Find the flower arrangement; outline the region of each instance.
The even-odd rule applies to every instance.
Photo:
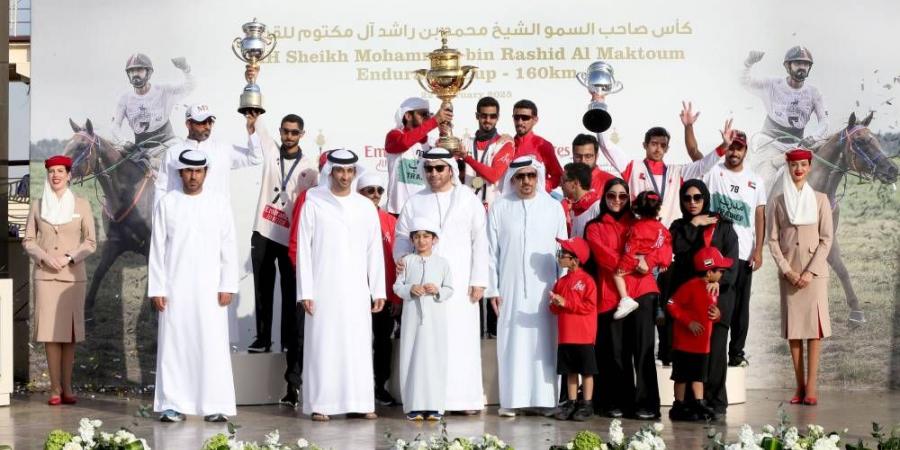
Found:
[[[280,443],[280,434],[277,429],[269,434],[265,435],[263,443],[244,441],[238,441],[235,435],[236,429],[240,426],[229,426],[227,435],[223,433],[219,433],[211,437],[204,442],[201,450],[309,450],[323,450],[318,446],[311,443],[305,439],[301,438],[294,444]]]
[[[446,421],[441,420],[441,431],[440,435],[432,435],[428,437],[420,435],[416,436],[412,441],[406,441],[402,439],[394,439],[390,432],[385,433],[386,438],[392,446],[392,450],[514,450],[514,448],[506,443],[498,437],[487,433],[479,437],[464,438],[462,437],[450,438],[446,428]]]
[[[610,423],[609,432],[609,442],[604,442],[600,436],[590,431],[579,431],[572,440],[563,445],[551,447],[552,450],[666,450],[666,445],[660,435],[664,425],[658,423],[644,426],[631,436],[626,439],[620,420],[616,419]]]
[[[708,450],[840,450],[841,435],[836,432],[825,432],[823,427],[812,424],[808,425],[803,435],[797,427],[789,425],[788,416],[783,409],[779,407],[779,414],[780,418],[778,426],[767,425],[763,426],[760,433],[755,433],[750,425],[746,424],[742,426],[738,436],[738,442],[723,442],[721,433],[716,433],[715,428],[710,428],[708,432],[709,441],[704,448]]]
[[[98,431],[103,424],[100,420],[85,418],[81,418],[76,435],[57,429],[50,432],[44,444],[44,450],[151,450],[145,439],[139,439],[124,427],[113,433]]]
[[[871,434],[876,440],[876,447],[867,447],[865,443],[860,439],[856,445],[850,444],[846,444],[846,450],[900,450],[900,423],[891,429],[889,434],[877,423],[873,423],[873,430]]]

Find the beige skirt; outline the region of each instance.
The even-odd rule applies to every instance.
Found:
[[[784,278],[780,279],[782,334],[785,339],[816,339],[828,337],[832,334],[828,305],[828,277],[815,277],[805,289],[798,289],[792,285]]]
[[[51,280],[34,280],[34,341],[39,342],[54,342],[63,343],[80,342],[85,339],[84,324],[84,312],[86,288],[86,282],[71,282]]]

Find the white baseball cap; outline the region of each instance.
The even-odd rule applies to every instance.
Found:
[[[188,108],[185,112],[186,118],[195,122],[203,122],[210,118],[214,120],[216,119],[215,115],[212,112],[208,105],[201,103],[197,104],[194,104],[188,107]]]

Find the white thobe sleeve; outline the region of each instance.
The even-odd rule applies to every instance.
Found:
[[[622,176],[628,164],[632,161],[622,149],[618,145],[607,139],[603,133],[597,133],[597,135],[600,150],[613,168]]]
[[[499,297],[499,258],[500,254],[499,241],[499,214],[497,213],[496,202],[489,208],[487,223],[487,235],[489,246],[489,273],[488,286],[484,296],[487,298]]]
[[[306,300],[315,300],[315,290],[312,266],[312,263],[306,263],[312,261],[312,238],[315,234],[314,223],[314,219],[315,207],[307,202],[301,210],[297,230],[296,260],[298,263],[296,266],[296,279],[297,301]]]
[[[404,256],[413,252],[414,247],[410,239],[410,232],[411,222],[413,214],[409,199],[402,209],[395,228],[395,237],[392,252],[394,260],[398,261]]]
[[[439,291],[439,295],[435,296],[435,301],[440,302],[446,301],[452,297],[454,292],[451,270],[448,262],[445,259],[442,268],[442,282]]]
[[[157,199],[156,205],[154,211],[148,266],[148,297],[164,297],[167,295],[166,256],[166,246],[167,242],[166,225],[166,214],[164,204]]]
[[[562,239],[569,239],[567,223],[564,211],[560,202],[554,202],[555,208],[555,213],[554,211],[555,219],[557,224],[556,237]],[[559,266],[557,261],[557,278],[563,275],[563,268]],[[605,201],[601,199],[600,201]]]
[[[411,300],[411,290],[412,284],[407,283],[407,275],[410,271],[407,269],[397,275],[393,288],[394,293],[399,297],[404,300]],[[407,264],[408,264],[408,261],[403,261]]]
[[[716,149],[714,149],[708,153],[700,160],[684,165],[682,171],[682,177],[684,180],[693,179],[700,179],[707,173],[714,168],[721,158]]]
[[[364,219],[367,220],[368,227],[367,248],[367,253],[368,283],[372,299],[386,299],[386,282],[384,260],[383,242],[381,236],[380,222],[375,206],[370,204],[371,210]]]
[[[476,287],[488,287],[489,275],[489,263],[490,255],[485,214],[483,205],[472,194],[470,204],[471,224],[472,256],[470,277],[468,285]]]
[[[237,169],[261,164],[263,160],[262,146],[259,134],[255,132],[248,137],[247,147],[236,145],[231,145],[231,169]]]
[[[220,238],[221,245],[219,283],[218,292],[237,293],[239,290],[239,268],[233,215],[231,207],[228,201],[223,199],[221,202],[222,206],[219,208],[221,225]]]

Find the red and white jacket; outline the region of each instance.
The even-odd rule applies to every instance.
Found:
[[[500,134],[489,140],[480,142],[472,140],[472,147],[464,159],[466,166],[464,176],[464,184],[468,185],[487,208],[500,193],[504,174],[512,160],[514,152],[513,142],[508,140],[501,140]],[[472,183],[477,176],[484,180],[484,185],[477,189]]]

